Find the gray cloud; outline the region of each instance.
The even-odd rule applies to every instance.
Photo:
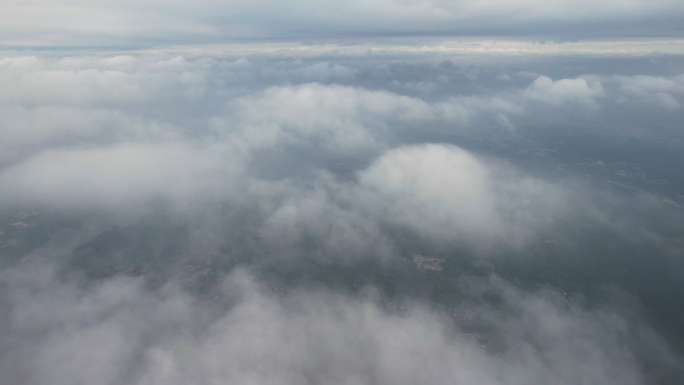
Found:
[[[230,39],[317,38],[339,38],[378,36],[446,36],[486,35],[490,36],[581,37],[593,38],[623,36],[625,27],[632,29],[632,36],[681,36],[682,6],[673,0],[588,3],[584,1],[560,0],[541,2],[535,0],[499,2],[495,5],[471,1],[444,1],[336,2],[284,2],[262,1],[257,2],[205,0],[191,5],[183,0],[161,4],[153,2],[86,3],[79,0],[57,3],[44,2],[9,2],[1,20],[4,45],[103,45],[129,45],[171,43],[221,42]]]

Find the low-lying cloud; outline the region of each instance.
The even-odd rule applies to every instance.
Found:
[[[284,384],[338,382],[363,384],[416,383],[516,384],[559,383],[645,384],[655,380],[637,369],[635,349],[647,350],[659,360],[674,359],[658,338],[644,331],[634,332],[633,320],[603,311],[584,311],[565,307],[561,296],[550,292],[526,293],[499,282],[478,282],[502,296],[501,315],[492,309],[448,309],[448,313],[487,311],[486,321],[496,330],[496,343],[454,328],[443,313],[412,303],[399,304],[403,309],[396,313],[371,292],[352,298],[325,291],[273,295],[245,272],[236,271],[222,283],[219,293],[224,305],[198,302],[172,285],[153,293],[146,292],[137,280],[122,277],[82,290],[76,282],[57,281],[48,270],[24,267],[3,273],[3,347],[0,363],[5,379],[15,384],[73,383],[140,384],[222,383],[227,382]],[[497,344],[496,355],[486,351],[481,344]]]
[[[255,53],[247,57],[201,52],[186,57],[161,53],[124,56],[11,57],[0,60],[0,256],[0,371],[11,384],[329,383],[600,384],[676,383],[682,366],[678,334],[669,315],[683,312],[669,290],[681,287],[681,252],[678,173],[643,160],[652,152],[632,156],[634,140],[669,154],[681,138],[682,75],[655,66],[644,73],[606,73],[606,66],[593,62],[570,71],[547,73],[543,64],[486,62],[477,67],[430,55],[386,58]],[[641,124],[655,116],[659,124]]]

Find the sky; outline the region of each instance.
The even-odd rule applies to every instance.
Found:
[[[260,2],[5,1],[0,7],[0,384],[421,384],[678,384],[684,374],[684,300],[678,294],[684,290],[684,82],[683,5],[676,1],[434,1]],[[422,267],[421,258],[432,258],[437,270]]]
[[[334,41],[380,37],[433,37],[474,36],[523,37],[527,39],[549,41],[570,41],[590,39],[650,38],[682,38],[684,6],[677,0],[640,0],[618,1],[553,0],[549,1],[528,0],[480,1],[469,0],[447,1],[299,1],[226,1],[204,0],[191,3],[183,0],[163,1],[29,1],[9,0],[3,2],[0,20],[0,46],[90,46],[143,47],[174,44],[224,43],[233,41],[276,40]]]

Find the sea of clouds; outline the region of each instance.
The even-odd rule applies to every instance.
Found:
[[[627,117],[657,116],[670,123],[680,121],[684,99],[684,75],[671,70],[673,58],[662,58],[642,73],[639,67],[611,74],[609,64],[592,59],[565,74],[544,70],[544,64],[502,63],[488,56],[478,67],[428,55],[381,57],[328,54],[318,57],[260,53],[240,57],[193,52],[185,55],[162,53],[7,56],[0,59],[0,209],[9,212],[29,207],[76,215],[83,220],[51,235],[51,239],[0,272],[0,382],[10,384],[425,384],[642,384],[674,382],[684,362],[663,337],[643,320],[633,299],[616,287],[612,302],[598,306],[569,306],[566,296],[551,287],[530,291],[498,277],[464,277],[463,290],[475,298],[498,296],[498,305],[473,305],[504,343],[495,355],[464,334],[428,302],[408,301],[403,312],[391,313],[383,306],[383,293],[372,286],[349,294],[322,285],[275,294],[246,265],[235,269],[215,288],[217,300],[200,299],[173,280],[151,291],[143,277],[114,277],[96,280],[63,272],[75,248],[114,226],[128,226],[159,210],[188,229],[187,250],[216,249],[227,234],[249,226],[262,260],[318,261],[354,265],[371,261],[387,267],[402,262],[397,233],[406,232],[439,249],[466,247],[472,257],[518,258],[552,233],[563,242],[582,244],[571,231],[584,227],[599,226],[634,242],[660,244],[663,254],[653,258],[666,265],[682,246],[677,235],[659,233],[638,217],[640,212],[667,212],[667,200],[638,193],[629,197],[596,188],[576,178],[553,180],[528,172],[506,160],[469,151],[452,143],[430,139],[430,133],[515,136],[519,124],[542,119],[545,123],[590,122],[613,134]],[[351,161],[354,170],[342,176],[329,165]],[[681,134],[656,128],[648,134],[667,139]]]

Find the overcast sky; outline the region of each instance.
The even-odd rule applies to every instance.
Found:
[[[322,1],[300,0],[283,1],[273,0],[203,0],[197,1],[175,0],[164,1],[148,0],[97,1],[75,0],[52,1],[44,0],[5,0],[0,7],[0,46],[151,46],[165,44],[214,43],[248,39],[267,40],[295,39],[308,40],[340,40],[352,38],[426,36],[476,36],[521,37],[538,40],[608,39],[626,37],[681,37],[684,32],[684,3],[676,0],[515,0],[487,1],[465,0],[443,1],[418,0]]]

